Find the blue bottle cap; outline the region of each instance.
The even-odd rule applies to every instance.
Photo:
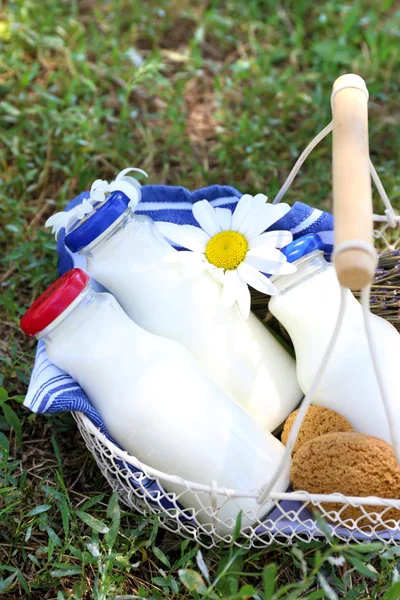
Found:
[[[130,200],[122,191],[114,191],[104,203],[99,205],[99,207],[94,209],[87,217],[76,225],[65,237],[65,244],[70,251],[74,253],[79,251],[91,243],[111,226],[123,213],[127,208]]]
[[[304,256],[316,250],[320,250],[323,251],[325,246],[321,238],[318,234],[308,234],[303,236],[292,242],[285,247],[280,250],[287,258],[288,262],[292,263]]]

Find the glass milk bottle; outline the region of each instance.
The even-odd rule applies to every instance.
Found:
[[[224,488],[245,491],[257,490],[274,472],[283,454],[283,446],[275,437],[253,420],[233,398],[208,378],[201,367],[188,351],[178,343],[143,330],[128,317],[111,294],[92,292],[88,275],[79,269],[73,269],[58,280],[27,311],[21,321],[21,327],[28,334],[44,340],[49,359],[77,381],[99,413],[110,435],[128,452],[153,468],[202,484],[211,485],[213,481]],[[180,494],[179,503],[187,508],[195,508],[197,521],[204,524],[212,523],[210,494],[199,496],[167,481],[166,489]],[[239,510],[266,513],[270,508],[268,504],[261,507],[251,498],[232,500],[218,496],[218,518],[224,521],[232,518],[232,531]],[[276,490],[285,491],[289,482],[288,473],[283,473]],[[230,531],[230,525],[219,525],[222,533]],[[243,525],[249,525],[253,521],[243,514]]]
[[[73,252],[78,252],[86,256],[88,273],[113,294],[129,316],[141,327],[151,332],[180,342],[197,358],[211,378],[230,392],[260,424],[272,431],[281,424],[300,401],[302,394],[297,382],[294,360],[252,312],[246,322],[235,305],[228,309],[222,308],[219,301],[222,288],[209,273],[204,272],[196,276],[183,276],[178,265],[164,262],[163,257],[174,251],[148,217],[135,215],[128,205],[128,199],[122,192],[113,192],[107,201],[69,232],[65,239],[66,246]]]
[[[279,293],[270,299],[269,308],[287,330],[295,346],[298,381],[304,393],[308,392],[334,330],[340,308],[340,286],[333,265],[325,261],[322,252],[314,251],[296,261],[297,271],[292,275],[275,277],[274,281]],[[332,409],[347,418],[356,431],[376,436],[391,443],[386,415],[376,379],[365,332],[362,307],[348,289],[344,320],[335,348],[312,403]],[[394,327],[382,318],[371,314],[371,328],[385,385],[399,424],[400,422],[400,389],[398,379],[398,366],[400,354],[400,336]]]

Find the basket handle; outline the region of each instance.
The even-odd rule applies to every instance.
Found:
[[[333,259],[338,278],[342,286],[355,290],[361,289],[373,281],[378,259],[373,248],[373,216],[368,131],[368,91],[364,80],[356,74],[345,74],[334,82],[331,100],[333,116],[333,191],[335,226],[335,251]]]

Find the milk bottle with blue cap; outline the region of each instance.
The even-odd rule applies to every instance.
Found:
[[[270,299],[268,308],[287,330],[295,346],[298,381],[304,393],[308,393],[332,335],[338,316],[340,304],[340,287],[334,266],[325,260],[322,252],[318,250],[318,236],[307,236],[287,246],[284,251],[290,262],[294,261],[298,271],[291,275],[284,275],[273,278],[279,294]],[[361,305],[348,289],[346,293],[344,321],[335,348],[313,399],[313,404],[333,409],[348,419],[356,431],[378,437],[391,443],[388,424],[367,341]],[[400,353],[400,336],[391,323],[371,313],[370,319],[374,344],[386,390],[396,416],[397,426],[400,427],[400,390],[398,382],[398,365]]]
[[[86,259],[86,268],[90,275],[112,293],[129,316],[141,327],[151,332],[180,342],[197,358],[212,379],[231,394],[259,423],[271,431],[280,425],[300,401],[302,394],[297,382],[294,360],[264,325],[251,313],[246,321],[235,305],[225,309],[220,303],[222,287],[209,273],[203,272],[190,277],[183,275],[177,264],[166,262],[164,257],[176,252],[160,233],[150,218],[134,214],[134,205],[123,192],[114,190],[107,198],[66,233],[65,243],[71,252],[83,255]]]

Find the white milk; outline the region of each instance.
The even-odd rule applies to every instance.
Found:
[[[321,253],[317,251],[295,262],[298,268],[294,275],[277,277],[274,282],[280,291],[279,295],[270,299],[269,308],[287,330],[295,346],[298,380],[304,393],[308,392],[332,335],[339,311],[340,301],[340,287],[334,267],[326,262]],[[333,409],[347,418],[356,431],[376,436],[391,442],[388,425],[369,350],[363,320],[362,308],[351,292],[347,291],[344,321],[335,349],[313,400],[313,404]],[[400,335],[390,323],[375,315],[371,315],[371,328],[387,390],[397,417],[397,423],[400,423],[400,392],[399,379]]]
[[[210,486],[214,480],[218,486],[243,491],[256,490],[272,476],[282,456],[284,449],[281,443],[252,419],[234,399],[209,379],[192,355],[181,345],[171,340],[148,333],[131,321],[110,294],[95,294],[88,286],[68,308],[38,336],[44,339],[49,358],[78,382],[100,414],[109,432],[122,448],[153,468]],[[268,503],[260,508],[255,499],[228,500],[218,495],[219,517],[223,522],[231,518],[231,523],[219,526],[219,532],[226,533],[233,529],[239,510],[259,512],[262,517],[271,507]],[[204,507],[194,493],[186,492],[177,499],[184,507],[198,510],[196,517],[201,524],[208,524],[213,521],[207,511],[211,506],[211,495],[205,494],[201,497]],[[276,487],[276,491],[285,491],[289,483],[288,473],[284,473]],[[182,493],[183,487],[160,481],[168,491]],[[243,526],[251,524],[254,520],[243,515]]]
[[[164,239],[149,218],[135,215],[128,209],[118,224],[112,227],[82,251],[87,258],[87,269],[91,276],[113,294],[129,316],[139,325],[148,331],[180,342],[197,358],[215,382],[229,391],[235,398],[261,425],[272,431],[283,422],[301,399],[302,394],[297,382],[294,360],[252,312],[247,321],[243,319],[236,305],[228,309],[222,308],[219,301],[222,288],[207,271],[197,276],[188,276],[181,273],[179,265],[163,262],[163,256],[174,251]]]

